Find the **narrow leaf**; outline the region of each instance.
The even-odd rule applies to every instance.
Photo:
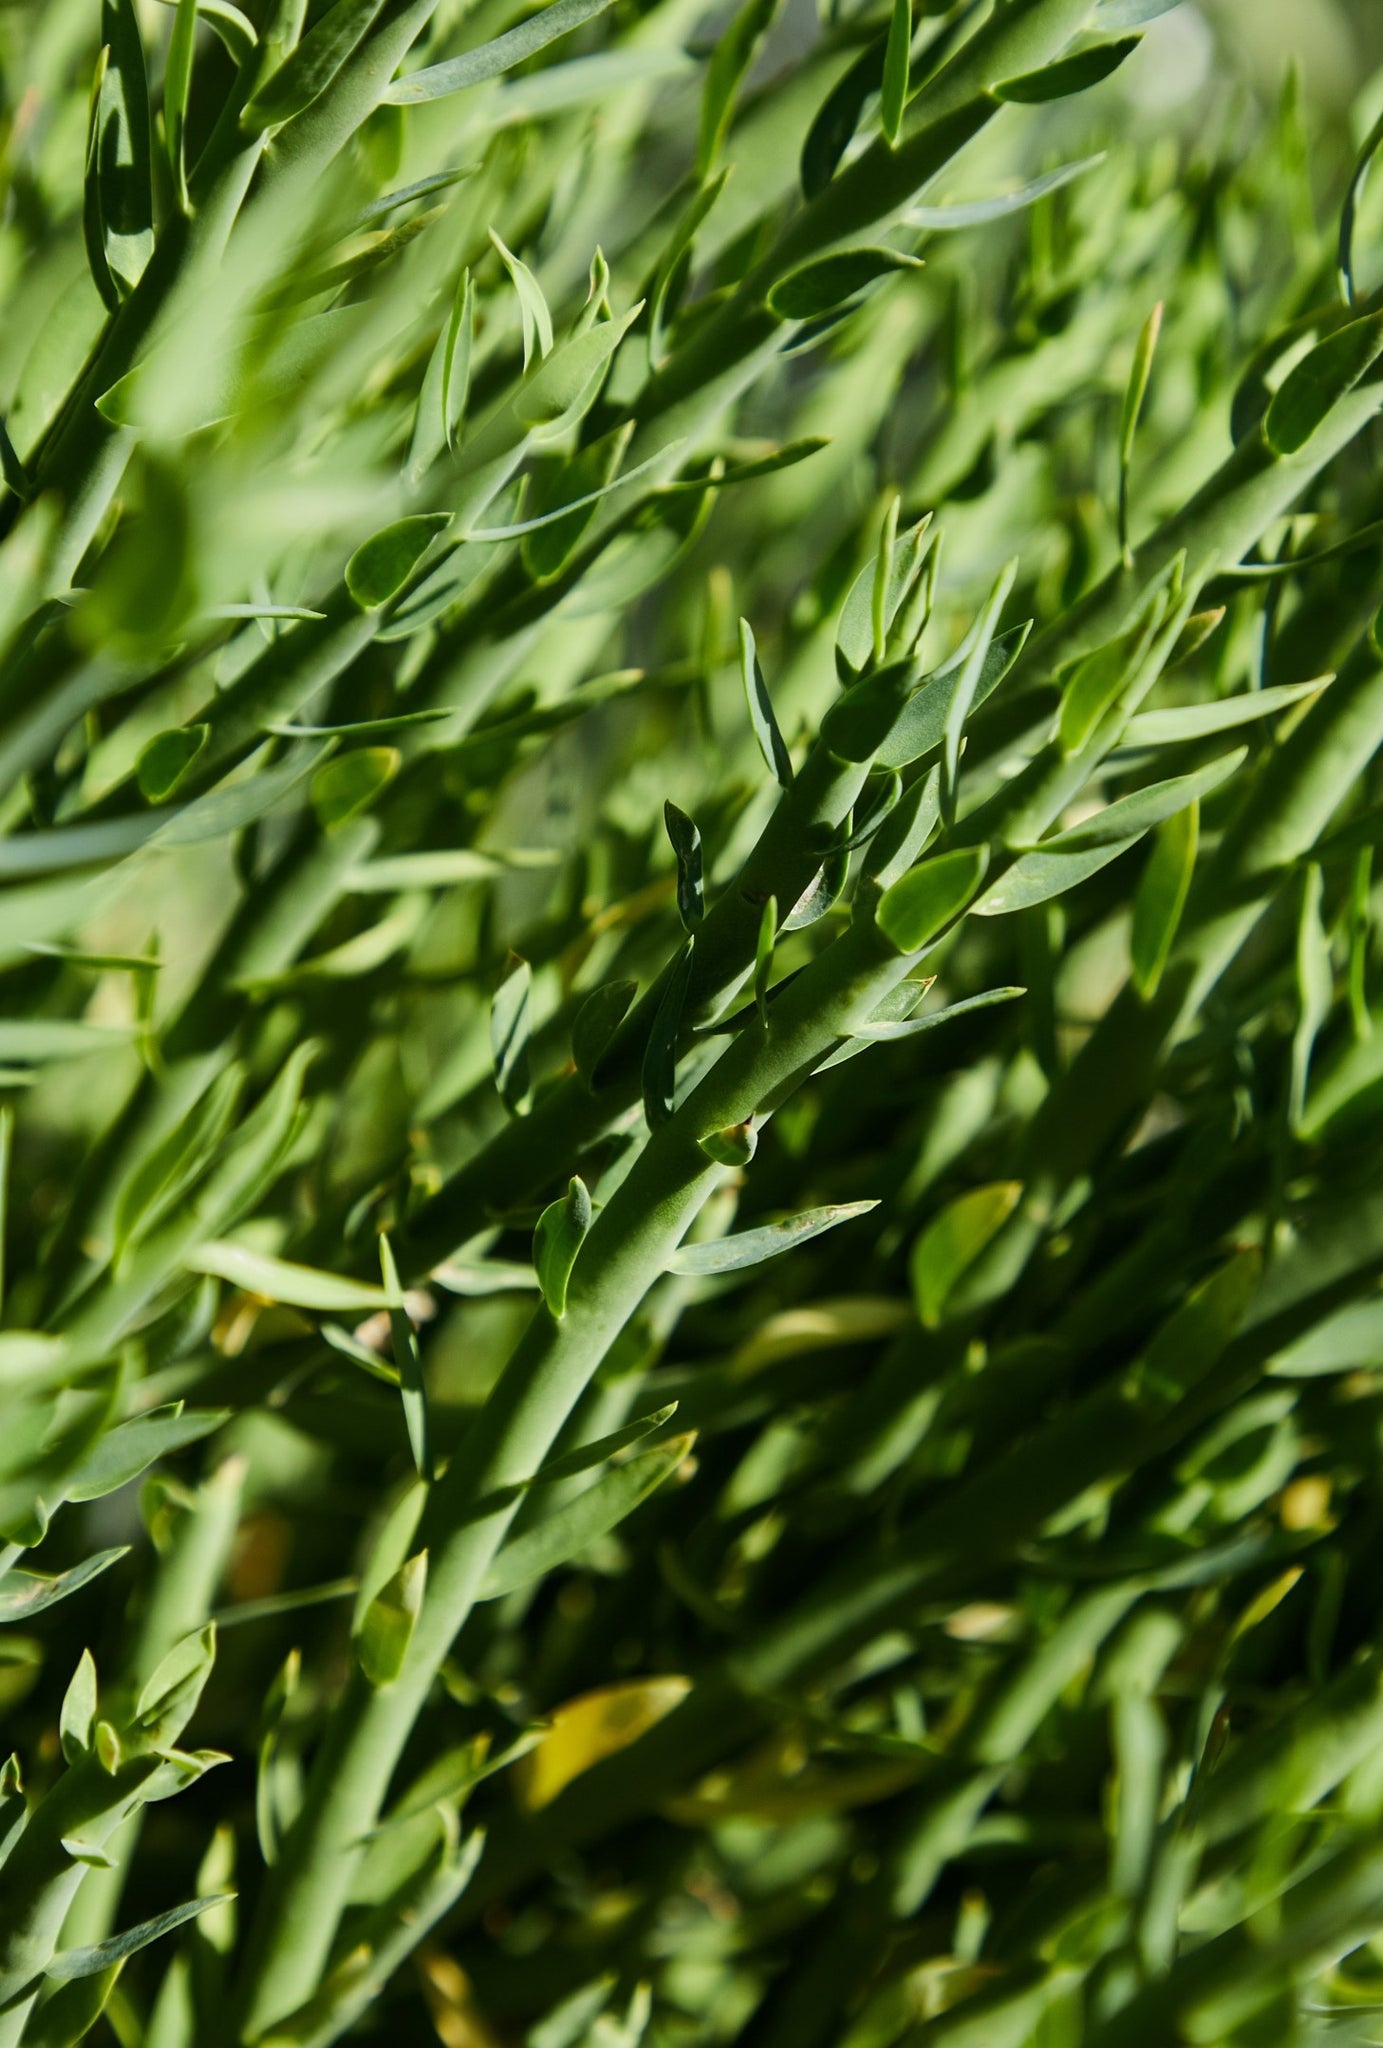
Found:
[[[1271,400],[1262,425],[1268,446],[1279,456],[1289,456],[1301,449],[1328,417],[1336,404],[1366,376],[1383,351],[1383,313],[1378,313],[1350,322],[1321,342],[1291,370]]]
[[[170,36],[165,65],[163,105],[166,140],[176,202],[184,214],[190,210],[187,182],[186,142],[187,113],[192,77],[198,17],[198,0],[177,0],[177,13]]]
[[[201,1629],[178,1640],[158,1664],[138,1696],[135,1712],[139,1728],[149,1748],[168,1749],[175,1745],[192,1718],[214,1664],[216,1648],[216,1628],[210,1622]]]
[[[691,934],[705,916],[703,860],[700,832],[691,818],[668,799],[664,805],[665,827],[677,861],[677,898],[679,914],[685,931]]]
[[[653,1129],[670,1118],[674,1108],[677,1049],[693,961],[693,942],[689,937],[676,959],[650,1030],[642,1068],[641,1082],[644,1111],[649,1128]]]
[[[1174,943],[1191,884],[1197,850],[1199,831],[1199,805],[1194,802],[1168,819],[1160,828],[1134,900],[1130,941],[1133,984],[1145,1002],[1154,996]]]
[[[901,769],[920,759],[942,744],[948,715],[960,678],[960,667],[953,662],[934,672],[916,689],[878,751],[875,765],[889,769]],[[971,714],[997,689],[1015,665],[1031,632],[1031,620],[991,639],[974,687]]]
[[[800,161],[800,182],[804,198],[811,200],[827,187],[854,135],[865,106],[872,95],[881,89],[890,31],[882,33],[867,45],[832,89],[812,121],[803,144]]]
[[[1383,115],[1380,115],[1366,139],[1354,164],[1341,214],[1338,244],[1337,268],[1342,297],[1347,305],[1353,306],[1356,300],[1353,254],[1353,244],[1357,216],[1373,161],[1383,143]]]
[[[230,1409],[195,1409],[186,1412],[180,1402],[148,1410],[105,1432],[63,1485],[66,1498],[74,1503],[105,1497],[138,1476],[154,1462],[210,1435],[230,1419]]]
[[[958,231],[991,224],[1024,210],[1105,162],[1108,152],[1100,151],[1089,157],[1063,165],[1009,191],[991,198],[937,205],[913,205],[903,218],[907,226],[931,232]]]
[[[740,646],[741,670],[752,728],[765,762],[783,788],[789,787],[793,779],[791,760],[779,729],[758,657],[753,632],[747,621],[740,619]]]
[[[1056,837],[1042,842],[1042,851],[1074,851],[1116,843],[1127,844],[1130,838],[1158,825],[1227,781],[1247,759],[1247,749],[1240,749],[1193,773],[1149,786],[1115,802]]]
[[[520,1114],[526,1109],[530,1095],[528,1054],[531,971],[527,961],[511,956],[515,964],[497,991],[492,1002],[490,1023],[493,1064],[496,1086],[503,1102],[512,1114]]]
[[[97,1711],[97,1674],[94,1660],[89,1649],[85,1648],[62,1701],[59,1720],[59,1735],[63,1756],[69,1765],[77,1765],[93,1748]]]
[[[7,1624],[26,1621],[78,1591],[127,1554],[129,1546],[120,1546],[95,1553],[67,1571],[54,1576],[45,1576],[19,1571],[10,1571],[0,1586],[0,1623]]]
[[[350,595],[362,611],[380,609],[400,594],[426,555],[437,537],[452,522],[448,513],[412,515],[384,529],[356,550],[346,567],[345,578]]]
[[[678,1403],[671,1402],[626,1424],[605,1436],[560,1455],[543,1465],[535,1477],[534,1484],[545,1484],[574,1477],[594,1467],[664,1426],[676,1414]]]
[[[718,1240],[684,1244],[668,1258],[666,1270],[687,1277],[705,1277],[743,1270],[761,1264],[879,1206],[874,1200],[846,1204],[826,1205],[777,1224],[765,1226]]]
[[[98,1975],[210,1909],[225,1903],[234,1894],[220,1893],[192,1901],[167,1911],[133,1928],[90,1947],[59,1951],[45,1967],[44,1973],[49,1979],[64,1982]]]
[[[941,806],[943,819],[949,824],[954,820],[958,793],[961,744],[965,725],[971,711],[1001,614],[1017,576],[1018,562],[1014,558],[1001,571],[981,616],[973,643],[957,677],[946,712],[942,744]]]
[[[381,1232],[379,1244],[383,1288],[389,1304],[388,1312],[393,1353],[410,1447],[418,1474],[425,1481],[432,1477],[428,1401],[417,1336],[408,1311],[388,1236]]]
[[[183,1263],[190,1272],[208,1273],[260,1298],[317,1312],[332,1313],[375,1311],[389,1307],[384,1288],[269,1257],[228,1241],[201,1244],[185,1256]]]
[[[552,321],[545,297],[536,278],[528,267],[508,248],[492,228],[490,239],[510,276],[519,298],[523,333],[523,359],[526,372],[536,349],[539,358],[544,358],[552,351],[554,338]]]
[[[778,928],[778,908],[776,898],[771,896],[763,907],[757,938],[753,982],[754,1003],[757,1009],[761,1028],[767,1030],[769,987]]]
[[[424,1598],[429,1555],[425,1549],[408,1560],[367,1607],[356,1641],[357,1657],[366,1680],[377,1689],[393,1684],[400,1674]]]
[[[900,135],[909,89],[911,43],[913,31],[911,0],[894,0],[884,57],[881,87],[881,121],[884,136],[891,147],[896,145]]]
[[[577,1497],[503,1545],[487,1571],[478,1597],[485,1601],[500,1598],[568,1563],[617,1526],[649,1495],[675,1473],[686,1459],[694,1438],[686,1433],[616,1466]]]
[[[598,986],[583,1002],[573,1022],[571,1040],[573,1059],[578,1073],[589,1088],[597,1085],[599,1063],[629,1009],[637,990],[637,984],[629,980],[619,980]]]
[[[777,12],[781,0],[745,0],[718,38],[708,68],[702,99],[696,161],[697,180],[703,182],[714,174],[734,113],[738,95],[764,37]]]
[[[105,264],[119,296],[126,297],[139,280],[153,250],[152,131],[144,54],[133,0],[102,0],[100,36],[108,55],[99,83],[94,124],[92,173],[97,192]]]
[[[1137,429],[1145,400],[1163,317],[1163,306],[1160,301],[1153,309],[1140,333],[1124,395],[1121,419],[1119,453],[1118,535],[1122,558],[1126,569],[1134,567],[1129,537],[1131,464]]]
[[[1124,63],[1142,41],[1139,35],[1131,35],[1121,39],[1089,48],[1037,70],[993,85],[990,89],[994,97],[1002,102],[1038,104],[1082,92],[1100,83]]]
[[[970,1191],[949,1203],[923,1232],[914,1247],[909,1266],[918,1312],[926,1328],[937,1328],[944,1318],[946,1303],[959,1280],[1012,1215],[1023,1191],[1021,1182],[999,1182]]]
[[[458,57],[394,81],[382,95],[386,104],[407,105],[443,98],[503,74],[554,41],[599,16],[613,0],[557,0],[506,33]]]
[[[1159,747],[1178,743],[1199,741],[1279,713],[1320,691],[1334,679],[1327,674],[1299,684],[1279,685],[1204,703],[1136,713],[1121,735],[1124,747]]]
[[[140,752],[136,765],[136,780],[141,794],[148,803],[159,803],[172,794],[204,749],[210,736],[210,728],[205,722],[166,731],[149,740]]]
[[[767,302],[770,310],[784,320],[809,320],[843,305],[884,276],[901,271],[919,271],[925,266],[920,258],[883,246],[860,246],[817,258],[790,271],[770,289]]]
[[[283,63],[254,94],[241,116],[242,131],[250,135],[286,122],[313,104],[329,86],[364,38],[385,6],[385,0],[337,0],[307,31]]]

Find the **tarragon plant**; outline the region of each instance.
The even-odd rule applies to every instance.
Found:
[[[893,0],[879,6],[479,0],[54,0],[1,9],[0,456],[0,1710],[0,2048],[319,2048],[348,2036],[492,2048],[1029,2048],[1383,2040],[1383,1683],[1375,1586],[1383,1393],[1383,1056],[1373,864],[1383,723],[1379,83],[1347,115],[1296,69],[1267,103],[1252,18],[1149,0]],[[1301,0],[1364,58],[1378,23]]]

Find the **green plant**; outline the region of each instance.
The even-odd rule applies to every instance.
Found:
[[[0,13],[6,120],[0,369],[1,1243],[0,1695],[17,1752],[0,1780],[0,2044],[325,2044],[351,2032],[471,2045],[1314,2042],[1372,2039],[1383,1730],[1372,1566],[1383,1335],[1374,856],[1383,703],[1383,516],[1372,458],[1383,367],[1369,96],[1348,149],[1292,73],[1275,110],[1209,84],[1201,134],[1154,136],[1130,88],[1168,0],[1027,0],[828,9],[807,35],[766,0],[706,25],[683,1],[562,0],[531,15],[448,0],[62,0]]]

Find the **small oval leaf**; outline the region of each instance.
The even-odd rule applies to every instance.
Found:
[[[322,828],[329,830],[342,826],[368,809],[398,771],[403,757],[397,749],[380,746],[356,749],[330,760],[313,776],[310,799]]]
[[[838,252],[815,260],[792,270],[771,288],[767,302],[770,310],[784,320],[808,320],[839,307],[887,274],[907,270],[919,270],[924,267],[922,259],[882,246],[868,246]]]
[[[876,910],[876,925],[900,954],[916,953],[969,903],[984,876],[988,863],[988,848],[963,848],[922,863],[887,888]]]
[[[405,1562],[366,1609],[356,1640],[356,1653],[362,1672],[372,1687],[379,1689],[394,1683],[400,1674],[423,1601],[427,1579],[428,1552],[424,1549]]]
[[[573,1176],[566,1194],[544,1208],[535,1230],[533,1244],[533,1260],[543,1298],[551,1314],[559,1320],[565,1315],[570,1276],[585,1238],[591,1226],[593,1210],[589,1191],[580,1176]]]
[[[350,596],[363,611],[379,609],[399,595],[437,537],[451,522],[451,515],[440,513],[413,515],[386,527],[356,550],[346,567],[345,578]]]
[[[136,764],[136,779],[141,795],[150,803],[161,802],[171,795],[206,746],[211,729],[205,722],[166,731],[149,740],[141,751]]]

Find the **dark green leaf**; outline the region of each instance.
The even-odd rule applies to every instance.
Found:
[[[187,184],[186,141],[187,110],[191,86],[198,17],[198,0],[177,0],[177,13],[169,39],[164,78],[164,126],[175,197],[183,212],[189,211]]]
[[[515,964],[495,994],[491,1008],[491,1041],[496,1085],[503,1101],[512,1114],[519,1114],[526,1108],[530,1094],[528,1053],[531,971],[527,961],[512,956]]]
[[[747,621],[740,619],[740,648],[741,670],[752,729],[766,764],[783,788],[790,786],[793,776],[791,760],[779,729],[757,654],[754,635]]]
[[[91,126],[85,216],[88,251],[97,285],[110,305],[128,296],[139,280],[153,250],[152,144],[148,87],[142,43],[133,0],[102,0],[100,35],[105,54],[98,71]]]
[[[922,269],[922,259],[882,246],[865,246],[837,252],[814,260],[789,272],[773,286],[768,295],[769,309],[785,320],[807,320],[838,307],[890,272]]]
[[[577,1071],[588,1087],[597,1086],[599,1063],[637,993],[637,984],[628,980],[619,980],[599,986],[584,1000],[573,1021],[571,1040],[573,1058]]]
[[[876,766],[898,770],[920,759],[942,744],[948,714],[961,673],[960,662],[952,661],[917,687],[877,754]],[[999,687],[1016,662],[1033,628],[1031,620],[991,639],[973,690],[972,713]]]
[[[866,102],[882,85],[885,56],[889,37],[886,31],[866,46],[830,92],[812,122],[803,145],[800,162],[800,181],[804,197],[810,200],[826,188],[855,133]]]
[[[1281,457],[1299,451],[1323,423],[1338,402],[1365,377],[1383,351],[1383,313],[1377,313],[1349,323],[1324,340],[1290,371],[1268,406],[1263,425],[1268,446]]]
[[[370,807],[397,773],[403,759],[398,750],[386,747],[367,747],[355,749],[327,762],[313,777],[311,792],[313,808],[324,830],[335,830],[348,823]]]
[[[411,1452],[417,1472],[425,1482],[432,1477],[428,1400],[417,1335],[407,1308],[388,1236],[381,1233],[379,1243],[382,1283],[387,1300],[393,1354]]]
[[[678,1404],[674,1401],[633,1420],[607,1435],[557,1456],[542,1466],[535,1477],[534,1484],[544,1484],[573,1477],[599,1464],[664,1426],[676,1414]]]
[[[643,1063],[641,1081],[644,1112],[651,1130],[671,1117],[675,1098],[676,1058],[693,958],[693,940],[687,939],[668,976],[667,984],[652,1023]]]
[[[1356,300],[1354,276],[1353,245],[1357,213],[1373,161],[1383,143],[1383,115],[1379,116],[1367,137],[1354,164],[1341,215],[1338,244],[1338,272],[1345,303],[1352,306]]]
[[[568,1287],[571,1273],[592,1221],[592,1206],[588,1188],[578,1175],[570,1180],[567,1193],[544,1208],[535,1230],[533,1244],[533,1260],[543,1298],[551,1314],[559,1320],[565,1315]]]
[[[1132,35],[1112,42],[1091,47],[1032,72],[992,85],[991,92],[999,101],[1036,104],[1058,99],[1090,89],[1112,74],[1139,46],[1142,36]]]
[[[362,610],[378,610],[401,593],[437,538],[452,522],[448,513],[414,515],[394,523],[366,542],[356,551],[347,565],[345,579],[351,597]]]
[[[136,779],[141,794],[149,803],[157,803],[170,796],[206,746],[210,733],[210,726],[200,723],[172,729],[157,735],[145,744],[136,763]]]
[[[677,861],[677,897],[679,914],[685,931],[691,934],[703,920],[705,913],[703,859],[700,833],[691,818],[668,799],[664,805],[665,827]]]

